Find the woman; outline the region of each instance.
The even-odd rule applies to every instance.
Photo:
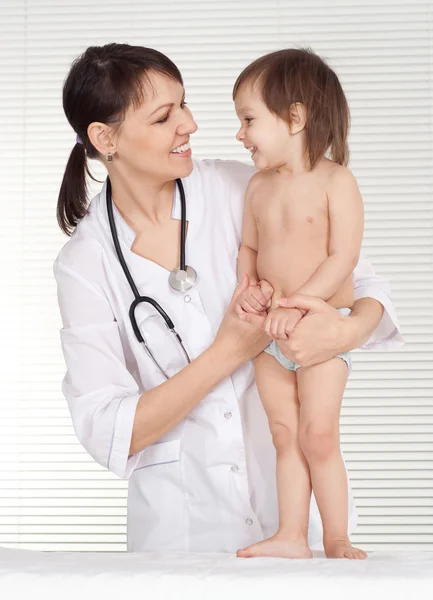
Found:
[[[236,259],[240,240],[243,194],[253,169],[235,161],[192,161],[188,139],[198,129],[185,103],[181,74],[169,59],[155,50],[115,43],[101,47],[91,47],[73,64],[64,86],[63,103],[68,121],[79,136],[67,165],[58,201],[58,220],[63,231],[74,234],[61,251],[54,266],[63,325],[61,337],[67,370],[63,385],[78,438],[94,459],[117,475],[129,479],[128,510],[128,550],[133,551],[158,550],[219,551],[233,552],[272,534],[277,526],[274,451],[255,385],[250,361],[269,343],[262,329],[236,317],[233,301],[249,287],[245,277],[236,288]],[[289,358],[306,366],[356,347],[373,348],[396,347],[400,339],[386,284],[363,258],[354,272],[358,298],[351,316],[345,318],[325,303],[313,298],[296,298],[297,306],[309,310],[282,349]],[[110,205],[121,252],[139,294],[155,300],[170,317],[192,361],[187,365],[185,353],[153,305],[140,302],[135,312],[138,328],[153,355],[146,352],[131,323],[130,306],[135,297],[121,264],[110,224]],[[184,185],[186,200],[186,262],[198,272],[195,285],[183,291],[172,289],[170,272],[180,266],[180,219],[182,211],[179,177]],[[87,209],[85,178],[88,157],[104,161],[109,179]],[[320,548],[321,532],[319,515],[313,501],[310,524],[310,544]],[[352,502],[350,518],[351,532],[356,519]],[[182,290],[189,282],[175,284]]]

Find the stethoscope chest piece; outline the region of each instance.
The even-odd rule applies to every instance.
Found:
[[[184,270],[179,268],[174,269],[169,276],[169,283],[172,288],[177,291],[185,291],[191,288],[195,285],[197,278],[197,274],[195,270],[191,267],[187,265]]]

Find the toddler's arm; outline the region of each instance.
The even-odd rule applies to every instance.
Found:
[[[319,266],[307,282],[297,290],[297,293],[318,297],[326,301],[334,295],[353,271],[358,262],[364,227],[364,214],[362,198],[355,178],[348,168],[340,167],[333,174],[328,194],[328,203],[330,226],[329,255]]]
[[[242,242],[239,250],[237,262],[237,277],[239,282],[245,272],[249,275],[250,285],[257,285],[258,281],[257,268],[257,259],[258,241],[257,226],[252,207],[252,188],[254,185],[254,175],[247,188],[245,196],[242,231]]]
[[[248,287],[238,298],[237,304],[234,311],[241,317],[246,313],[251,313],[263,316],[270,305],[273,290],[269,283],[264,281],[259,282],[257,271],[257,261],[258,239],[256,220],[253,213],[252,202],[252,189],[256,187],[257,177],[253,176],[246,191],[244,206],[242,237],[242,242],[239,250],[237,264],[237,273],[238,281],[241,281],[245,273],[248,275],[249,281]]]

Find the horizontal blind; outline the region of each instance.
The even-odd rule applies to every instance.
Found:
[[[360,516],[354,541],[369,550],[433,550],[433,361],[432,52],[432,2],[373,1],[359,2],[224,1],[168,1],[62,0],[3,1],[0,5],[0,43],[6,60],[0,62],[2,88],[0,122],[7,143],[2,145],[2,197],[1,274],[7,294],[1,294],[2,341],[2,381],[0,401],[0,545],[41,550],[117,551],[126,549],[126,483],[97,465],[77,442],[60,385],[65,369],[59,341],[60,319],[51,264],[66,239],[55,224],[56,199],[64,167],[75,138],[61,110],[61,86],[72,60],[89,45],[120,41],[155,47],[169,55],[183,72],[189,105],[200,127],[193,139],[194,156],[250,160],[234,137],[238,124],[231,99],[232,84],[242,68],[259,55],[282,47],[307,45],[326,58],[339,75],[352,109],[351,167],[359,182],[366,206],[365,248],[378,273],[389,279],[407,346],[397,352],[357,352],[342,411],[342,442]],[[104,169],[96,167],[96,174],[102,178]]]

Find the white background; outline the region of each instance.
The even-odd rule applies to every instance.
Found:
[[[67,239],[56,224],[56,201],[64,167],[76,139],[61,110],[61,87],[72,60],[88,46],[116,41],[155,47],[172,57],[184,76],[188,102],[200,127],[192,142],[195,156],[250,160],[234,137],[237,125],[230,92],[239,71],[260,54],[289,46],[309,45],[326,59],[339,75],[352,110],[351,163],[365,200],[366,218],[364,246],[378,273],[389,279],[407,346],[396,353],[357,353],[342,412],[342,442],[361,519],[354,540],[368,550],[433,549],[433,222],[432,131],[433,3],[377,0],[296,2],[287,1],[101,0],[0,0],[0,174],[1,180],[0,257],[0,546],[47,550],[119,551],[125,549],[127,483],[98,466],[78,444],[60,388],[65,369],[58,334],[61,325],[51,264]]]

